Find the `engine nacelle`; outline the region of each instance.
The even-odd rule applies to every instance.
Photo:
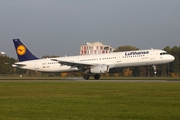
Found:
[[[90,68],[90,73],[105,73],[109,72],[109,66],[105,65],[97,65]]]

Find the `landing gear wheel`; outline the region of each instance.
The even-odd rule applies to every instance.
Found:
[[[98,75],[97,73],[95,76],[94,74],[94,79],[98,80],[100,77],[99,73]]]
[[[86,80],[90,79],[89,78],[89,75],[85,74],[84,76],[83,74],[83,78]]]
[[[153,66],[154,71],[154,75],[156,78],[156,72],[157,74],[156,70],[156,67],[158,66],[154,65]]]

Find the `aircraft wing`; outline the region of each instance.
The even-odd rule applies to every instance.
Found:
[[[11,66],[16,67],[23,67],[27,65],[25,64],[16,64],[16,63]]]
[[[51,59],[52,61],[56,61],[60,63],[61,65],[65,65],[73,67],[76,67],[80,69],[89,67],[95,65],[95,64],[86,63],[74,62],[66,61],[55,59]]]

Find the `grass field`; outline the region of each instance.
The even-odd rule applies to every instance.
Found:
[[[180,119],[180,83],[144,83],[139,82],[135,83],[117,82],[57,82],[0,82],[0,120],[31,120],[35,119],[37,120],[41,119],[46,120],[72,119],[79,120],[85,120],[87,119],[91,120],[118,119],[118,120],[125,119],[130,120],[134,119],[137,120],[141,119],[158,120],[165,120]]]
[[[103,77],[103,76],[99,79],[102,80],[180,80],[180,77]],[[2,77],[1,75],[0,80],[35,80],[33,79],[42,80],[57,80],[72,79],[83,79],[83,78],[82,76],[74,77],[76,76],[62,77]],[[90,80],[94,80],[94,79],[91,75]]]

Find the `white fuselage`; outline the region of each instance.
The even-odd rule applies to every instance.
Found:
[[[171,62],[174,60],[174,57],[171,55],[162,50],[152,49],[148,50],[144,50],[132,51],[118,52],[102,54],[89,55],[71,56],[67,57],[63,57],[55,58],[55,59],[64,61],[81,63],[83,64],[84,63],[95,64],[93,65],[103,64],[108,65],[110,69],[113,68],[129,67],[136,66],[140,66],[153,65],[162,64],[166,63]],[[53,61],[52,58],[47,58],[49,59],[41,59],[26,61],[22,62],[18,62],[13,65],[15,67],[19,67],[19,68],[32,70],[44,72],[61,72],[76,71],[80,70],[78,68],[64,65],[62,65],[56,61]],[[18,66],[18,64],[21,65],[23,66]]]

